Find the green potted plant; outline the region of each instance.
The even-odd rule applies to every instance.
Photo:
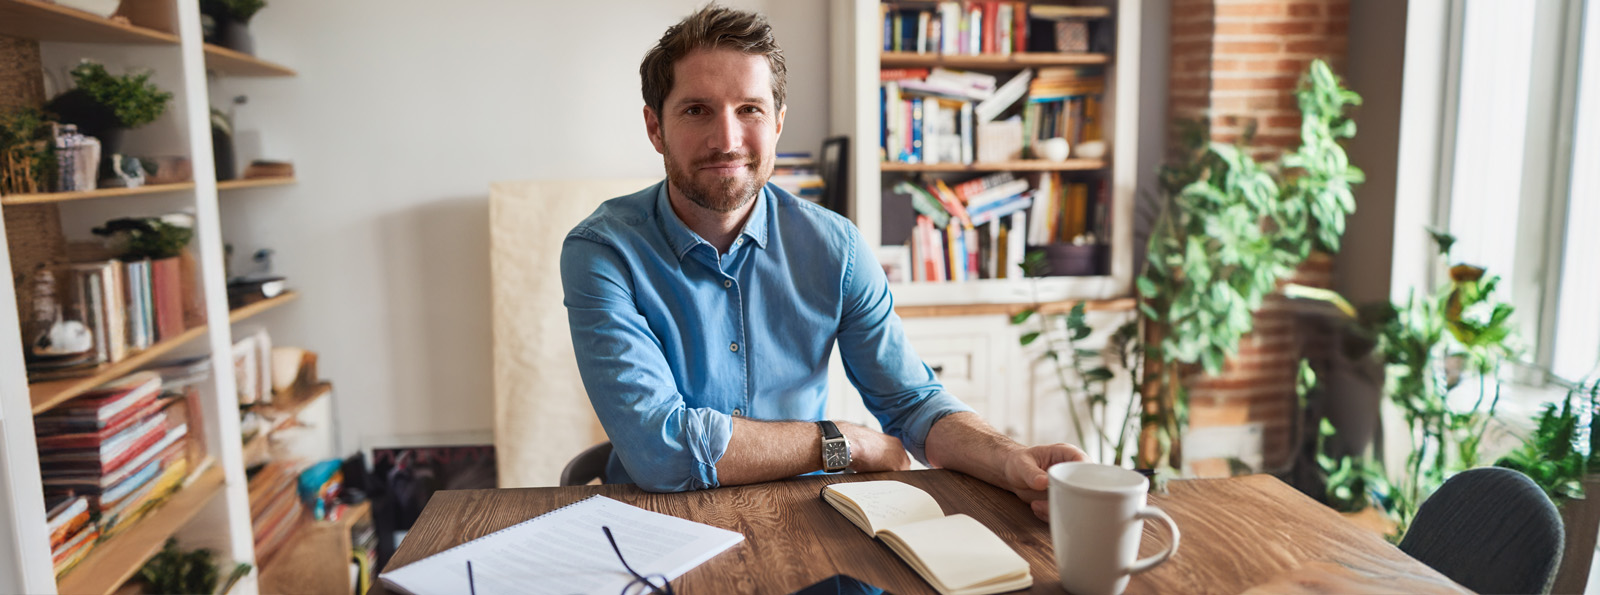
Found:
[[[119,76],[111,75],[104,65],[85,59],[71,71],[76,87],[52,99],[45,109],[60,116],[63,122],[74,124],[82,134],[100,139],[102,146],[102,155],[111,155],[119,153],[121,134],[124,130],[137,128],[153,122],[162,115],[173,96],[150,82],[150,73],[146,72]]]
[[[0,111],[0,195],[43,192],[51,186],[50,182],[56,171],[55,153],[49,139],[48,116],[36,108],[24,107]]]
[[[258,11],[266,6],[265,0],[201,0],[202,26],[205,41],[247,54],[254,55],[253,38],[248,29],[248,23]]]
[[[1581,592],[1587,584],[1600,525],[1600,497],[1590,498],[1591,494],[1600,496],[1600,477],[1591,470],[1600,470],[1600,432],[1595,432],[1596,406],[1600,404],[1600,381],[1588,386],[1571,385],[1562,403],[1547,403],[1534,419],[1534,427],[1517,448],[1496,461],[1495,465],[1521,471],[1539,485],[1559,508],[1566,531],[1564,555],[1551,591],[1557,593]],[[1587,455],[1583,446],[1583,430],[1589,429]]]

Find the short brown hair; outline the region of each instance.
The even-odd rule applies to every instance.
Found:
[[[666,30],[656,46],[647,53],[640,66],[643,97],[647,105],[658,114],[662,112],[665,100],[673,87],[675,64],[694,50],[732,49],[747,55],[763,55],[770,65],[774,110],[784,106],[786,90],[786,65],[784,57],[766,18],[758,13],[738,11],[713,4],[707,5]]]

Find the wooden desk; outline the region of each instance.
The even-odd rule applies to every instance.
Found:
[[[906,482],[930,493],[949,514],[966,513],[989,527],[1030,562],[1035,593],[1061,594],[1048,524],[1038,520],[1016,496],[960,473],[938,470],[873,474],[805,477],[772,483],[675,494],[647,493],[630,485],[524,489],[443,491],[435,494],[389,564],[395,568],[597,493],[637,506],[743,533],[747,540],[680,577],[673,586],[682,593],[789,593],[837,573],[850,575],[900,595],[935,592],[886,546],[867,536],[819,497],[820,486],[835,482],[890,479]],[[1458,585],[1271,476],[1171,482],[1168,493],[1151,498],[1174,518],[1183,534],[1180,550],[1169,562],[1132,579],[1127,593],[1238,593],[1254,588],[1271,592],[1461,592]],[[1167,543],[1166,528],[1147,523],[1140,555],[1151,555]],[[370,593],[388,593],[380,583]]]

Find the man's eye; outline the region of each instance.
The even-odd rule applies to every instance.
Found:
[[[750,114],[761,113],[761,108],[754,106],[747,106],[741,109],[744,113]]]
[[[698,106],[693,106],[695,107],[690,107],[684,110],[685,115],[701,115],[705,112],[703,108]]]

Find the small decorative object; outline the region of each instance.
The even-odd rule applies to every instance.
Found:
[[[1100,140],[1083,141],[1076,147],[1075,156],[1081,159],[1099,159],[1105,156],[1107,148],[1105,142]]]
[[[47,110],[60,116],[63,122],[74,124],[82,134],[100,139],[103,154],[119,153],[121,134],[126,129],[137,128],[153,122],[162,115],[173,96],[150,83],[150,73],[128,74],[119,77],[109,74],[104,65],[85,59],[71,71],[76,87],[59,95],[46,106]]]
[[[1020,118],[1014,117],[1003,121],[983,122],[978,125],[978,152],[976,162],[1003,162],[1021,159],[1024,134]]]
[[[1064,161],[1068,158],[1070,151],[1069,143],[1067,139],[1058,137],[1041,140],[1038,145],[1040,156],[1047,160],[1058,162]]]
[[[1060,52],[1088,52],[1090,43],[1090,29],[1088,21],[1081,19],[1064,19],[1056,22],[1056,50]]]
[[[129,156],[119,155],[112,155],[105,161],[110,175],[106,176],[102,184],[106,187],[136,188],[142,186],[146,183],[146,176],[140,160]]]
[[[35,276],[31,299],[35,313],[31,324],[36,333],[34,338],[28,345],[28,359],[30,363],[75,364],[94,348],[93,334],[81,320],[65,318],[65,309],[62,304],[53,272],[44,268]]]
[[[249,54],[254,55],[253,38],[248,29],[248,23],[258,11],[266,6],[265,0],[201,0],[202,26],[204,41]]]
[[[73,124],[55,125],[54,140],[58,169],[56,191],[63,192],[91,191],[97,188],[97,172],[99,167],[101,151],[101,144],[99,140],[79,133]]]

